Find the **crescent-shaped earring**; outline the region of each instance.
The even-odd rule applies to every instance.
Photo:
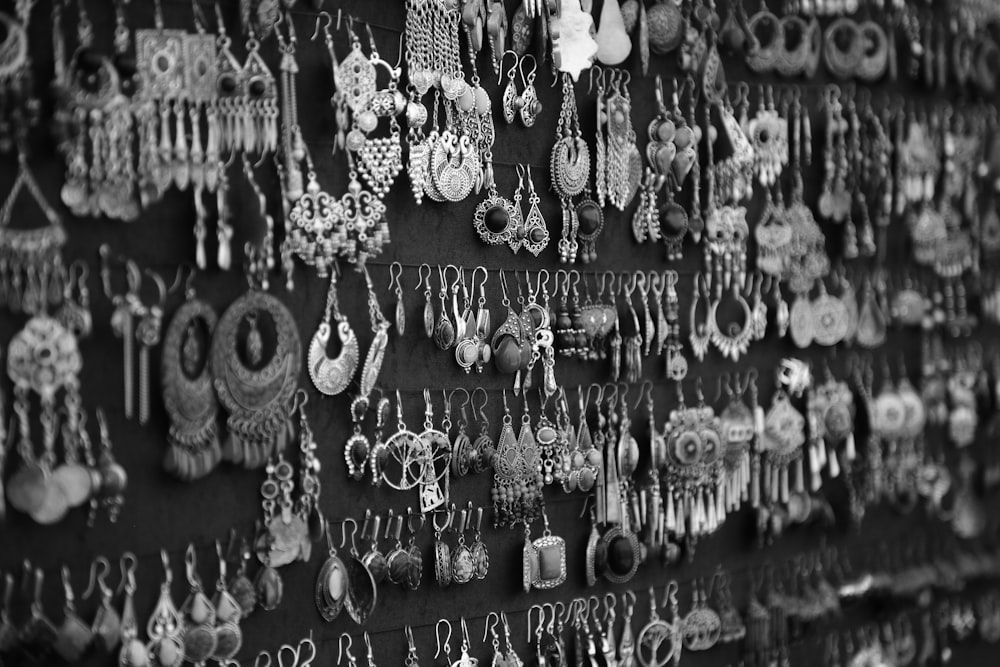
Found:
[[[359,346],[356,336],[347,319],[339,310],[337,295],[337,271],[335,267],[331,274],[324,316],[311,340],[308,352],[308,372],[317,390],[326,395],[335,395],[344,391],[355,375],[359,362]],[[327,356],[326,348],[331,335],[331,319],[336,320],[337,333],[341,343],[341,350],[335,358]]]

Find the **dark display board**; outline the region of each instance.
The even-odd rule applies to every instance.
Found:
[[[45,598],[50,615],[60,618],[59,565],[68,564],[79,598],[93,558],[104,554],[114,565],[126,550],[138,555],[137,607],[143,631],[162,579],[159,550],[168,550],[174,570],[174,598],[178,606],[188,593],[182,566],[185,547],[195,545],[201,578],[209,585],[216,579],[215,540],[227,540],[231,528],[248,537],[261,513],[260,486],[265,474],[224,465],[204,479],[188,485],[171,478],[161,468],[168,423],[159,393],[159,350],[153,353],[153,415],[146,426],[123,417],[122,350],[110,327],[111,305],[99,286],[98,247],[103,243],[172,281],[177,265],[195,258],[192,194],[173,190],[132,224],[64,216],[69,238],[64,257],[87,261],[95,331],[83,342],[82,394],[87,409],[101,406],[107,414],[116,456],[130,474],[125,504],[115,525],[102,516],[89,528],[82,510],[53,527],[41,527],[14,511],[0,528],[0,569],[19,572],[24,558],[47,572]],[[652,558],[629,584],[585,587],[583,553],[590,528],[583,494],[546,490],[546,508],[553,533],[566,538],[569,559],[567,583],[551,591],[521,592],[522,530],[483,528],[491,562],[487,579],[441,589],[433,581],[432,532],[426,527],[417,538],[424,551],[424,581],[418,590],[406,592],[388,583],[379,587],[377,610],[363,629],[345,615],[324,624],[313,600],[317,572],[325,556],[324,544],[316,543],[311,561],[283,567],[284,599],[275,611],[258,610],[242,623],[245,639],[239,662],[251,665],[256,651],[296,642],[311,634],[318,646],[317,665],[334,664],[341,632],[354,636],[354,654],[364,662],[363,630],[370,632],[377,664],[398,664],[407,655],[403,626],[412,625],[421,662],[431,664],[435,649],[434,624],[440,617],[451,621],[453,657],[458,657],[460,618],[469,622],[473,655],[488,661],[493,653],[482,637],[487,612],[506,610],[516,648],[526,662],[534,650],[526,641],[527,611],[531,605],[629,590],[639,593],[635,625],[644,624],[648,611],[647,588],[679,580],[682,613],[691,606],[691,581],[724,568],[731,576],[738,606],[743,607],[752,580],[765,562],[782,570],[796,555],[834,546],[860,565],[878,560],[879,544],[901,544],[922,535],[933,542],[947,530],[920,510],[903,515],[884,508],[871,508],[859,530],[849,529],[841,515],[835,527],[792,530],[771,546],[758,549],[753,513],[747,509],[728,519],[719,533],[699,542],[694,558],[666,568]],[[502,318],[498,271],[558,270],[559,205],[549,189],[548,162],[561,100],[548,63],[540,63],[536,83],[544,110],[534,128],[505,124],[495,110],[497,138],[493,151],[498,191],[511,197],[517,182],[516,164],[530,164],[553,243],[538,257],[483,245],[471,222],[478,195],[456,204],[414,203],[403,173],[386,200],[392,240],[385,253],[368,263],[383,310],[389,317],[397,299],[388,288],[390,262],[400,261],[408,326],[404,337],[392,332],[379,384],[391,398],[398,388],[409,424],[422,422],[422,389],[432,390],[436,420],[442,416],[441,390],[485,388],[493,432],[500,430],[501,390],[512,382],[491,368],[469,375],[421,333],[423,292],[415,289],[419,264],[431,265],[436,307],[437,265],[488,269],[487,293],[495,326]],[[347,396],[320,397],[303,368],[299,385],[309,394],[308,417],[319,446],[322,509],[339,540],[341,519],[419,506],[415,492],[403,493],[349,480],[342,450],[351,428]],[[344,156],[331,153],[335,133],[331,66],[321,37],[311,42],[316,20],[300,4],[293,13],[298,38],[298,107],[303,131],[324,189],[339,194],[347,185]],[[634,243],[630,228],[632,206],[624,213],[608,208],[595,263],[581,267],[593,287],[596,273],[678,270],[684,337],[693,277],[703,262],[702,249],[688,242],[683,261],[666,263],[662,245]],[[758,368],[763,401],[773,392],[772,372],[781,358],[792,355],[841,366],[846,351],[801,352],[771,333],[735,365],[712,351],[705,363],[693,363],[685,391],[692,397],[694,377],[701,377],[705,395],[712,399],[723,374]],[[406,11],[402,0],[326,1],[325,10],[369,24],[383,59],[395,62]],[[275,275],[271,289],[292,311],[305,346],[322,316],[328,282],[297,262],[293,292]],[[641,77],[634,55],[629,61],[634,122],[642,149],[646,126],[656,111],[652,74],[676,75],[675,58],[653,56],[650,77]],[[221,312],[247,288],[238,251],[231,271],[208,270],[195,278],[197,293]],[[340,303],[366,350],[370,340],[363,275],[348,269],[339,284]],[[34,10],[31,31],[32,58],[41,87],[52,75],[50,1],[42,0]],[[236,178],[234,250],[264,234],[255,199],[242,180]],[[607,363],[557,359],[557,382],[570,389],[575,413],[575,387],[609,380]],[[30,159],[48,198],[57,202],[65,164],[41,136]],[[451,501],[485,507],[491,523],[489,473],[451,481]],[[654,382],[659,423],[676,403],[676,386],[664,378],[662,358],[646,359],[642,376]],[[115,23],[111,3],[84,0],[96,31],[95,44],[110,51]],[[793,643],[792,664],[818,664],[826,631],[814,628]],[[812,110],[814,154],[821,154],[822,126],[817,100],[826,82],[822,69],[817,79],[799,83]],[[193,25],[190,1],[162,0],[165,26],[191,30]],[[727,665],[739,662],[737,646],[718,647],[704,654],[684,654],[684,664]],[[575,87],[585,136],[593,137],[594,101],[585,73]],[[256,170],[281,234],[278,178],[268,163]],[[126,6],[129,27],[153,27],[153,2],[138,0]],[[909,261],[900,223],[896,222],[886,257],[890,266],[901,267]],[[997,660],[988,648],[960,648],[953,664],[990,665]],[[916,359],[920,349],[917,334],[892,332],[892,351]],[[500,88],[484,51],[478,59],[480,74],[497,107]],[[729,82],[759,81],[739,59],[724,59]],[[0,340],[7,341],[23,324],[22,316],[0,317]],[[818,159],[805,177],[808,201],[815,201],[821,166]],[[23,201],[13,210],[16,225],[38,219],[39,212]],[[632,426],[647,458],[648,427],[640,409]],[[236,32],[236,3],[227,0],[220,5],[230,32]],[[0,163],[0,183],[12,183],[16,164],[11,157]],[[843,486],[833,481],[827,493],[843,515]],[[273,67],[279,62],[274,39],[265,42],[261,53]],[[848,626],[870,618],[872,609],[848,611]],[[893,84],[898,92],[929,100],[929,91]],[[840,252],[840,230],[830,231],[828,247],[835,258]],[[346,54],[349,43],[343,31],[335,33],[337,53]],[[182,300],[175,293],[167,303],[167,322]],[[77,601],[88,619],[97,600]],[[95,655],[86,664],[112,664],[112,657]],[[522,403],[510,396],[516,420]],[[211,4],[196,0],[211,18]]]

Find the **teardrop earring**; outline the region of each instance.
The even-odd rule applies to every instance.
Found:
[[[550,235],[545,219],[538,206],[540,198],[536,191],[531,175],[531,168],[528,164],[525,168],[525,180],[527,184],[529,211],[523,218],[523,247],[537,257],[548,246]]]
[[[518,65],[524,89],[520,99],[519,112],[521,120],[525,127],[529,128],[533,126],[542,111],[542,105],[538,97],[534,84],[537,67],[537,61],[530,53],[521,58]],[[529,58],[531,62],[530,70],[526,75],[524,65]]]
[[[429,264],[423,263],[418,267],[418,280],[414,291],[418,291],[423,288],[425,300],[423,312],[423,318],[424,332],[427,338],[433,339],[434,335],[434,313],[431,299],[432,291],[430,282],[431,274],[431,268]],[[424,272],[426,268],[426,275]]]

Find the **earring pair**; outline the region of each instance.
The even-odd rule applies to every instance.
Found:
[[[507,50],[502,54],[501,59],[500,71],[503,72],[503,60],[509,55],[513,57],[513,63],[507,71],[507,81],[502,98],[502,106],[504,118],[508,124],[514,123],[515,118],[519,116],[523,125],[530,128],[534,125],[543,108],[534,85],[538,63],[530,53],[520,57],[512,50]],[[519,95],[516,87],[515,78],[519,73],[523,90]],[[525,64],[530,58],[530,68],[526,73]],[[503,84],[502,77],[499,83]]]
[[[493,186],[486,199],[478,205],[474,215],[474,226],[481,239],[489,245],[508,245],[515,254],[523,247],[535,256],[539,255],[549,242],[550,235],[543,216],[538,206],[540,199],[533,182],[529,165],[517,165],[518,185],[512,201],[498,194]],[[527,191],[528,211],[526,215],[522,212],[522,202]]]

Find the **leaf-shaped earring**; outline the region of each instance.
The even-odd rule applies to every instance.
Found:
[[[432,292],[430,280],[431,274],[431,268],[428,264],[424,263],[418,267],[418,281],[414,291],[418,291],[423,287],[425,299],[425,303],[423,311],[423,319],[424,331],[427,338],[433,339],[434,335],[434,316],[433,307],[431,299]],[[426,268],[426,274],[423,272]]]
[[[405,307],[403,296],[401,283],[402,271],[402,266],[398,261],[394,261],[390,266],[390,274],[389,289],[393,290],[396,296],[395,319],[396,328],[399,335],[404,335],[406,326]]]
[[[447,272],[448,266],[442,268],[438,266],[440,286],[439,295],[441,309],[434,330],[434,340],[440,350],[448,350],[455,344],[456,336],[456,329],[454,324],[450,320],[447,313],[447,297],[448,293]]]
[[[545,220],[538,206],[540,199],[535,188],[531,175],[531,168],[528,164],[524,169],[524,178],[527,184],[529,212],[523,217],[523,246],[536,257],[548,246],[550,235]]]
[[[520,118],[525,127],[529,128],[534,125],[542,110],[542,105],[538,97],[534,84],[537,67],[537,61],[530,53],[521,58],[518,67],[524,87],[524,91],[520,97],[521,102],[519,108]],[[531,62],[530,70],[526,75],[524,65],[529,58]]]
[[[505,121],[509,124],[513,123],[518,111],[519,98],[515,84],[515,76],[517,72],[518,60],[517,54],[513,51],[507,50],[501,55],[501,62],[509,53],[514,59],[513,65],[507,70],[507,84],[504,88],[502,99],[502,110]],[[500,68],[502,72],[502,63]]]

